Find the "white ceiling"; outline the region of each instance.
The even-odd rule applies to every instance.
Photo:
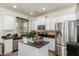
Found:
[[[75,5],[75,3],[0,3],[0,6],[8,9],[22,13],[26,15],[32,16],[37,16],[48,13],[49,12],[57,11],[58,10],[70,7]],[[30,14],[30,12],[37,12],[35,14],[31,15]],[[12,7],[14,6],[12,5],[16,5],[18,7],[16,9]],[[43,12],[42,8],[46,8],[45,12],[44,10]],[[37,13],[38,12],[40,13]]]

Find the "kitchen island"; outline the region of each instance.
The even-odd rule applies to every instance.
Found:
[[[49,42],[45,41],[41,44],[35,44],[32,42],[25,43],[21,41],[19,41],[18,44],[18,56],[48,56],[48,46]]]

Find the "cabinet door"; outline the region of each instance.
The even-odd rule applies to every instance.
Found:
[[[3,28],[2,30],[3,27],[2,23],[3,24],[2,20],[3,22],[2,17],[2,13],[0,13],[0,39],[0,43],[3,43],[3,38],[2,40],[1,36],[3,36]]]
[[[55,51],[55,39],[51,38],[50,41],[51,42],[50,45],[50,50]]]
[[[0,56],[2,53],[2,45],[0,45]]]
[[[45,38],[44,41],[48,41],[49,43],[49,47],[48,45],[49,50],[54,51],[55,51],[55,39],[53,38]]]
[[[15,20],[16,18],[12,16],[4,15],[3,16],[3,30],[13,30],[15,27]]]
[[[0,12],[0,27],[1,29],[1,24],[2,22],[1,17],[2,19],[1,14]]]
[[[40,18],[40,25],[45,25],[46,20],[44,16]]]
[[[50,29],[51,31],[55,30],[55,24],[57,20],[55,19],[57,18],[53,18],[53,20],[51,17],[50,22]]]
[[[2,14],[0,12],[0,33],[3,31],[1,31],[2,29]],[[0,35],[1,35],[2,34],[0,34]]]
[[[46,19],[46,30],[50,30],[50,20],[48,19]]]
[[[34,20],[32,27],[33,25],[33,30],[37,30],[37,26],[38,24],[37,19],[35,22]]]
[[[67,20],[70,21],[76,20],[76,18],[77,18],[75,14],[71,14],[66,16],[68,17]]]
[[[13,40],[11,39],[6,39],[8,40],[4,40],[4,54],[7,54],[13,51]]]

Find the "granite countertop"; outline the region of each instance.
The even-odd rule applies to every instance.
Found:
[[[7,40],[8,39],[12,39],[12,37],[2,37],[2,39]]]
[[[43,43],[42,44],[38,44],[31,42],[25,43],[21,41],[20,40],[21,43],[29,45],[37,48],[41,48],[46,45],[50,43],[47,41],[43,41]]]
[[[23,37],[12,37],[2,36],[1,38],[5,40],[10,39],[16,40],[17,39],[21,39]]]
[[[13,37],[13,40],[20,39],[22,39],[22,37]]]

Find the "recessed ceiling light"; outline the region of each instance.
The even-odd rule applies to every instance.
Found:
[[[17,8],[16,4],[15,6],[14,4],[13,8]]]
[[[31,12],[30,15],[33,15],[33,12]]]
[[[42,8],[42,10],[46,10],[46,8]]]

